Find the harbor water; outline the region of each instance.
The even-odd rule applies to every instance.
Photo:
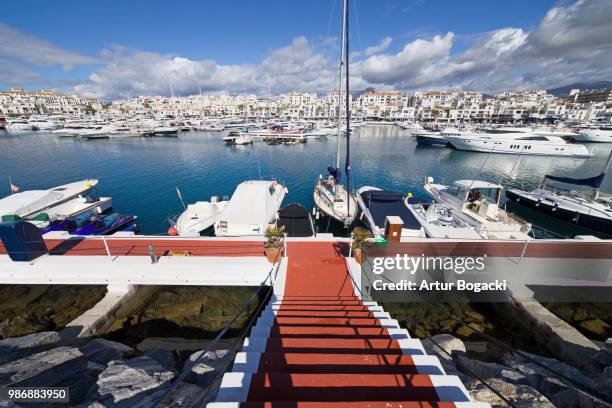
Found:
[[[138,224],[142,234],[165,234],[169,226],[168,219],[182,212],[182,206],[177,196],[176,187],[180,189],[185,203],[209,199],[211,195],[230,196],[238,184],[246,179],[274,178],[286,184],[289,190],[284,203],[298,202],[311,210],[313,206],[312,191],[317,177],[333,163],[336,137],[294,145],[270,145],[260,142],[244,146],[229,146],[223,143],[224,132],[183,132],[176,138],[169,137],[87,140],[60,137],[44,132],[12,133],[0,132],[0,198],[9,194],[9,178],[23,190],[43,189],[89,177],[100,177],[97,194],[112,197],[115,211],[138,216]],[[413,194],[418,198],[427,199],[423,189],[424,178],[431,176],[437,181],[449,183],[454,180],[475,178],[517,187],[535,188],[546,174],[579,177],[593,176],[600,173],[611,148],[609,144],[588,144],[588,149],[596,155],[587,159],[489,154],[459,151],[447,148],[417,146],[415,138],[407,131],[391,125],[381,126],[369,125],[356,130],[351,140],[351,189],[369,185]],[[527,213],[530,222],[555,230],[554,226]],[[612,191],[612,177],[607,177],[601,191]],[[319,222],[319,232],[328,227]],[[340,166],[344,169],[344,156]]]

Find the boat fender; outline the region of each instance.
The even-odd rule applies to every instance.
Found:
[[[558,207],[559,203],[558,205],[558,202],[555,202],[552,207],[552,211],[556,211]]]
[[[169,236],[176,236],[178,235],[178,231],[177,231],[176,227],[173,226],[169,228],[167,232]]]
[[[537,207],[541,204],[541,199],[538,199],[535,204],[536,208]]]

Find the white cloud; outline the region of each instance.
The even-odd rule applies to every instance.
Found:
[[[477,35],[478,40],[469,48],[459,53],[453,53],[453,34],[449,33],[444,37],[436,36],[431,40],[419,39],[407,44],[401,52],[396,54],[375,54],[358,64],[359,74],[366,80],[376,85],[401,88],[461,88],[492,92],[519,87],[540,88],[563,85],[576,81],[612,79],[612,0],[580,0],[570,5],[553,7],[545,16],[533,32],[527,32],[520,28],[508,27]]]
[[[283,92],[297,89],[306,90],[330,89],[334,84],[335,76],[330,62],[321,54],[314,51],[309,41],[304,36],[293,39],[290,45],[275,50],[259,64],[222,65],[213,60],[195,61],[187,58],[137,50],[116,46],[102,52],[103,67],[92,74],[87,82],[75,86],[75,91],[86,96],[99,97],[108,97],[161,94],[169,94],[171,85],[175,93],[186,94],[194,93],[200,88],[207,91],[252,92],[261,92],[267,89],[269,76],[273,92]]]
[[[562,3],[551,9],[532,31],[516,27],[505,27],[485,33],[463,34],[458,45],[457,36],[451,32],[420,38],[405,44],[398,53],[388,52],[392,37],[385,37],[379,43],[351,55],[358,58],[351,65],[351,87],[357,89],[373,86],[403,89],[458,88],[491,92],[516,88],[543,88],[588,80],[612,80],[612,0],[578,0],[571,4]],[[114,46],[102,51],[99,58],[84,56],[23,33],[0,22],[0,81],[30,83],[41,79],[32,67],[55,65],[69,66],[96,62],[100,65],[88,79],[74,86],[73,90],[86,96],[113,97],[142,94],[169,94],[171,85],[175,92],[183,95],[197,92],[200,87],[206,91],[247,92],[265,93],[270,79],[273,92],[330,90],[337,88],[337,44],[333,36],[313,43],[304,37],[296,37],[287,46],[270,51],[261,61],[248,64],[225,64],[211,59],[195,60],[180,56]],[[470,44],[465,49],[465,38],[470,38]]]
[[[95,59],[57,46],[37,37],[26,34],[5,24],[0,23],[0,56],[30,64],[41,66],[59,65],[68,68],[78,64],[96,63]]]
[[[430,64],[447,57],[452,46],[454,33],[447,33],[444,37],[436,36],[430,41],[418,39],[408,44],[398,53],[390,55],[381,54],[372,56],[361,62],[355,64],[354,72],[368,82],[397,85],[402,85],[410,83],[410,76],[417,74],[426,68]]]
[[[363,52],[356,51],[351,54],[351,57],[354,58],[362,56],[368,57],[386,50],[392,42],[392,37],[384,37],[380,43],[374,46],[367,47]]]

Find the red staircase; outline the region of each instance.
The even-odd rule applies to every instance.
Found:
[[[236,355],[232,371],[225,374],[216,401],[208,405],[209,408],[283,408],[367,407],[371,408],[420,407],[488,407],[488,404],[473,402],[458,377],[446,375],[436,357],[426,355],[420,341],[413,338],[374,302],[362,302],[356,295],[343,258],[332,243],[290,243],[289,248],[289,260],[283,295],[274,296],[245,340],[242,351]]]

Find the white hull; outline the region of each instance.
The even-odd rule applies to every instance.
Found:
[[[200,236],[201,233],[214,225],[218,220],[220,215],[230,201],[213,202],[203,201],[188,205],[187,209],[180,215],[175,224],[176,229],[178,236],[195,237]]]
[[[531,225],[510,215],[498,207],[498,203],[492,203],[482,200],[471,202],[467,202],[465,197],[462,196],[462,191],[459,196],[449,193],[449,186],[427,182],[424,187],[425,192],[436,202],[443,204],[451,208],[459,218],[462,221],[474,227],[477,233],[485,238],[492,239],[513,239],[527,240],[531,239],[528,234],[531,229]]]
[[[75,198],[80,195],[84,195],[99,182],[95,179],[90,179],[63,185],[47,190],[33,192],[29,191],[15,194],[0,200],[0,215],[5,215],[14,214],[22,218],[29,217],[57,206]],[[18,208],[15,204],[19,205]]]
[[[315,206],[324,214],[347,226],[353,223],[356,217],[357,211],[357,203],[353,194],[347,194],[343,185],[338,185],[331,187],[326,180],[320,180],[316,186],[313,195]]]
[[[579,142],[584,142],[607,143],[612,143],[612,130],[602,129],[589,129],[580,131],[577,135],[573,136],[573,139]]]
[[[245,181],[238,185],[229,202],[223,210],[214,224],[215,236],[264,236],[267,226],[275,224],[278,217],[278,211],[287,192],[287,188],[276,181]]]
[[[28,123],[9,123],[5,125],[5,129],[8,131],[23,131],[32,130],[32,125]]]
[[[456,149],[461,150],[488,153],[524,155],[549,156],[570,157],[584,158],[593,156],[583,145],[567,143],[563,141],[549,141],[516,139],[508,140],[501,139],[495,136],[485,138],[477,137],[449,137],[446,138]]]

